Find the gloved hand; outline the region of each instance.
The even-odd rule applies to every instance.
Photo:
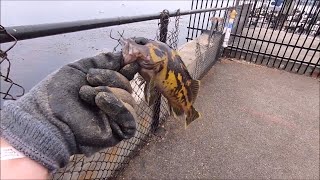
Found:
[[[124,67],[123,60],[121,53],[116,54],[108,53],[89,58],[85,58],[65,66],[50,75],[17,101],[6,101],[1,112],[1,136],[15,148],[30,158],[40,163],[52,171],[65,166],[68,162],[71,155],[81,153],[89,155],[104,148],[114,146],[122,140],[130,138],[134,135],[136,128],[136,115],[134,110],[135,102],[131,95],[132,90],[128,80],[132,78],[139,68],[138,64],[131,64]]]

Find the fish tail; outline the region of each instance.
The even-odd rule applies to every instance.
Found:
[[[188,112],[186,119],[186,127],[192,122],[198,118],[201,117],[200,113],[196,110],[195,109],[192,105],[191,108]]]

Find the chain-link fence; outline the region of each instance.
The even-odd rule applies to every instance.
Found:
[[[211,27],[209,31],[203,31],[202,35],[195,39],[196,43],[196,47],[195,50],[196,54],[196,58],[195,67],[192,73],[191,73],[194,79],[200,79],[211,69],[215,62],[217,62],[222,53],[223,50],[222,45],[224,39],[223,28],[225,22],[225,18],[212,18],[211,21]]]
[[[143,146],[148,140],[152,133],[166,120],[170,113],[167,101],[160,93],[155,104],[149,107],[144,98],[144,90],[145,82],[141,76],[137,74],[134,79],[130,82],[133,89],[133,96],[137,103],[136,112],[138,117],[137,124],[137,130],[135,136],[127,140],[124,140],[114,147],[108,148],[96,153],[90,157],[86,157],[83,155],[75,155],[70,158],[70,163],[64,168],[58,170],[52,177],[54,179],[105,179],[116,178],[128,164],[132,157],[136,155]],[[197,49],[194,51],[197,52],[196,65],[189,73],[196,79],[201,78],[212,66],[216,61],[220,55],[223,36],[222,31],[223,21],[212,21],[212,27],[210,32],[204,32],[204,36],[206,40],[205,44],[201,44],[197,43]],[[169,11],[165,10],[161,13],[158,25],[158,30],[156,35],[156,39],[166,43],[175,50],[178,48],[180,11],[176,11],[175,15],[171,18]],[[14,44],[5,51],[1,51],[1,77],[5,78],[0,80],[11,83],[7,92],[0,92],[5,95],[4,98],[8,98],[15,99],[14,95],[10,95],[10,90],[13,86],[22,87],[15,83],[9,78],[10,66],[10,61],[7,56],[7,52],[16,44],[16,39],[12,36],[15,40]],[[8,71],[3,71],[3,63],[8,61]],[[7,33],[3,28],[1,33]],[[122,36],[123,32],[118,34]],[[195,41],[199,41],[199,39],[195,39]],[[117,46],[113,49],[116,50]]]
[[[1,79],[1,88],[0,92],[1,96],[1,99],[6,100],[16,100],[17,97],[21,97],[25,92],[24,88],[20,85],[14,82],[10,77],[11,66],[11,62],[8,56],[8,52],[16,45],[17,41],[17,40],[14,36],[7,32],[5,28],[4,27],[0,25],[0,34],[6,34],[8,35],[14,40],[12,44],[4,50],[0,49],[0,59],[1,73],[0,71]],[[18,94],[15,92],[20,91]]]
[[[132,158],[134,156],[138,153],[140,148],[147,142],[152,132],[156,130],[159,125],[165,121],[169,115],[169,109],[167,101],[164,97],[159,94],[159,99],[153,106],[148,106],[144,98],[144,90],[145,82],[140,75],[137,74],[131,83],[134,92],[132,94],[138,105],[136,110],[138,118],[137,125],[137,131],[134,137],[121,142],[117,145],[99,152],[90,157],[86,157],[82,155],[76,155],[72,157],[70,162],[66,168],[61,169],[56,173],[54,174],[53,179],[91,179],[114,178],[118,176],[126,166]],[[168,10],[164,10],[161,14],[161,18],[158,24],[158,32],[156,36],[157,39],[163,42],[167,42],[172,48],[176,49],[178,44],[179,28],[179,24],[180,16],[170,18]],[[168,26],[170,22],[174,22],[174,27],[168,30]]]
[[[99,152],[88,158],[81,155],[73,156],[69,165],[65,168],[59,170],[53,177],[55,179],[91,179],[114,178],[118,176],[128,164],[132,157],[136,155],[143,146],[148,140],[152,132],[156,130],[158,126],[166,120],[169,115],[169,109],[167,101],[163,96],[159,95],[160,100],[156,101],[155,105],[148,106],[144,98],[144,91],[145,81],[138,75],[130,82],[134,91],[133,96],[137,102],[138,105],[136,110],[138,115],[137,132],[133,138],[123,141],[116,146]],[[212,28],[211,35],[205,36],[208,43],[205,45],[204,50],[196,50],[198,53],[196,61],[196,66],[190,74],[196,79],[201,78],[208,71],[221,55],[223,36],[222,31],[223,21],[213,21],[214,26]],[[164,10],[158,24],[159,28],[156,37],[159,41],[166,42],[174,49],[177,49],[179,32],[179,24],[180,16],[172,17],[170,18],[168,11]],[[168,24],[174,22],[174,26],[172,29],[168,29]]]
[[[138,117],[137,126],[137,130],[135,136],[127,140],[122,141],[117,145],[113,147],[106,149],[96,153],[90,157],[86,157],[82,155],[76,155],[72,157],[70,162],[66,168],[61,169],[56,173],[54,174],[53,179],[92,179],[113,178],[117,177],[126,166],[132,158],[132,157],[138,153],[140,148],[146,143],[149,136],[152,131],[153,116],[153,112],[154,106],[148,106],[144,99],[143,89],[144,87],[144,82],[138,76],[130,82],[134,91],[132,94],[137,103],[137,107],[136,112]],[[164,99],[162,99],[162,105],[160,108],[160,121],[164,122],[163,121],[167,118],[169,110]]]

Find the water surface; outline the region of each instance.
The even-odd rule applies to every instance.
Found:
[[[125,31],[124,35],[128,37],[135,36],[142,36],[148,38],[155,39],[158,27],[158,20],[149,21],[110,27],[52,36],[20,41],[8,54],[12,64],[11,77],[13,80],[21,85],[28,91],[51,72],[68,63],[84,57],[89,57],[102,52],[112,51],[117,42],[109,38],[110,30],[113,30],[115,37],[117,31]],[[79,20],[106,18],[122,16],[129,16],[145,14],[158,13],[165,9],[172,11],[179,9],[184,10],[189,10],[191,6],[191,1],[1,1],[1,25],[5,26],[27,25],[47,23],[63,22]],[[183,16],[180,22],[180,44],[186,42],[187,25],[189,21],[189,16]],[[1,82],[1,90],[4,91],[8,87],[6,83]],[[7,64],[3,64],[1,68],[2,73],[6,71]],[[4,49],[12,43],[4,43],[1,48]],[[169,29],[172,29],[174,23],[171,23]],[[11,91],[16,94],[19,89]]]

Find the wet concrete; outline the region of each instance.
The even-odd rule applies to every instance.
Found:
[[[210,179],[214,178],[221,179],[319,179],[319,80],[309,77],[269,68],[236,61],[223,60],[214,67],[202,80],[201,88],[195,106],[202,113],[202,118],[195,122],[185,129],[183,120],[177,120],[170,118],[146,147],[129,164],[120,179]]]

